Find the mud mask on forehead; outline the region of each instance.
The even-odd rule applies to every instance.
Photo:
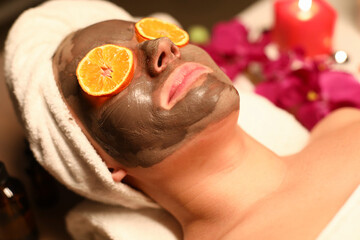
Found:
[[[103,104],[90,110],[83,110],[88,116],[83,119],[91,135],[109,155],[127,167],[149,167],[164,160],[210,124],[219,120],[238,109],[238,95],[230,81],[203,50],[192,45],[188,45],[178,50],[181,54],[181,58],[177,58],[169,64],[160,74],[150,74],[150,64],[159,61],[153,56],[160,56],[161,47],[170,47],[174,44],[168,39],[162,38],[130,45],[129,49],[136,57],[136,65],[133,76],[129,84],[118,93],[110,98]],[[191,66],[188,68],[196,68],[200,65],[209,70],[202,73],[200,83],[193,87],[173,106],[169,109],[164,108],[157,103],[155,94],[180,66]],[[115,27],[109,23],[102,23],[100,29]],[[104,75],[114,73],[108,70],[100,68]],[[187,69],[189,76],[195,72]]]

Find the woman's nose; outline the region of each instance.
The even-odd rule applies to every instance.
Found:
[[[149,71],[151,75],[155,76],[159,74],[165,70],[170,63],[181,56],[179,48],[168,38],[163,37],[157,39],[144,42],[144,50],[146,54],[147,58],[147,62]]]

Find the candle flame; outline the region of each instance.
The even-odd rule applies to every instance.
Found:
[[[309,11],[311,8],[312,4],[312,0],[299,0],[298,4],[299,8],[303,11]]]

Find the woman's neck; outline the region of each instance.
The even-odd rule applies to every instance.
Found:
[[[214,145],[210,142],[205,142],[206,146],[203,150],[201,145],[193,144],[194,149],[188,149],[190,154],[179,159],[180,163],[173,161],[170,169],[166,166],[167,172],[155,176],[165,176],[153,178],[149,181],[140,182],[141,189],[167,210],[181,223],[185,239],[219,239],[245,218],[248,213],[252,211],[255,205],[259,204],[280,189],[288,168],[280,158],[250,137],[237,126],[234,130],[214,139]]]

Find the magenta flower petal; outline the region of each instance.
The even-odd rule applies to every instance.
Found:
[[[279,100],[278,106],[292,112],[297,109],[300,105],[306,102],[306,91],[304,88],[304,84],[301,78],[296,77],[298,76],[293,75],[289,75],[282,81],[281,82],[282,93],[278,96],[278,102]]]
[[[320,101],[316,101],[312,102],[309,102],[305,104],[300,107],[295,115],[295,116],[302,125],[309,130],[310,130],[323,118],[330,113],[330,109],[326,102]]]
[[[210,45],[215,49],[223,54],[229,54],[231,55],[236,53],[236,49],[240,46],[247,44],[248,40],[247,41],[248,31],[245,26],[238,21],[236,19],[226,22],[218,23],[213,30],[212,37]]]
[[[256,43],[258,46],[262,46],[263,48],[269,44],[270,42],[271,44],[272,39],[272,35],[271,31],[263,31],[262,35],[259,38],[256,42]]]
[[[281,95],[282,90],[280,86],[281,83],[279,82],[274,82],[264,81],[266,82],[262,82],[256,85],[255,92],[258,94],[263,96],[272,102],[276,105],[277,105],[279,95]]]
[[[291,60],[288,54],[281,54],[279,58],[277,60],[264,62],[263,65],[263,73],[266,79],[270,81],[277,80],[283,80],[286,75],[290,72],[291,68]]]
[[[220,67],[228,77],[232,80],[234,80],[237,75],[243,70],[242,65],[241,65],[237,62],[224,62],[223,64],[219,64]]]
[[[320,83],[322,97],[331,103],[335,106],[343,106],[360,107],[360,83],[350,74],[344,72],[334,71],[325,71],[320,74],[319,85]]]

